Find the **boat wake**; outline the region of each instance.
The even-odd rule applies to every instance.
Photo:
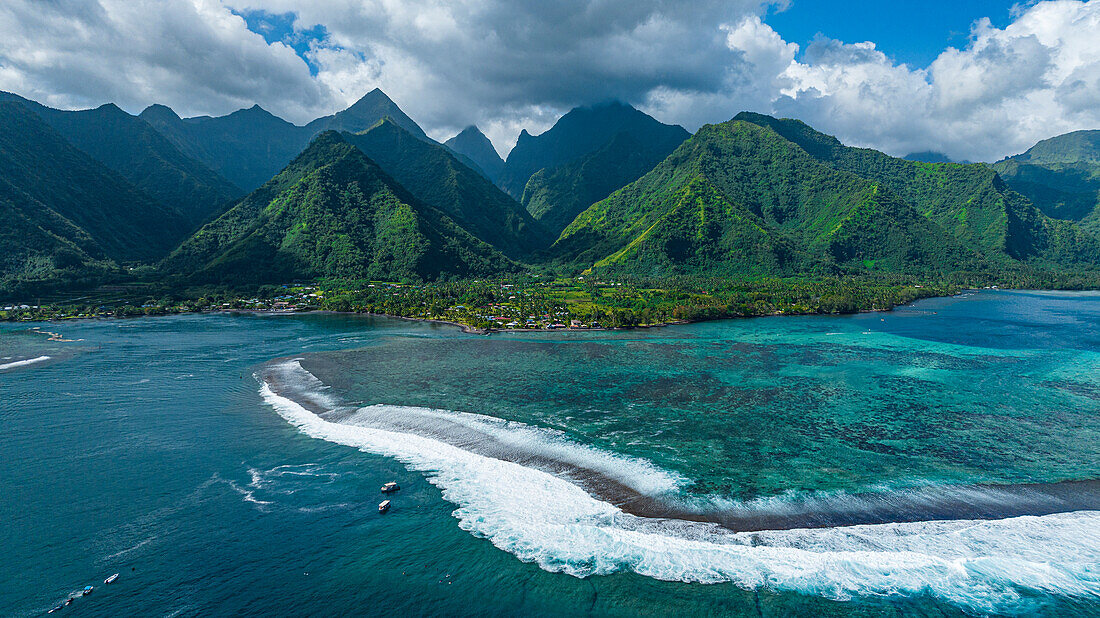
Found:
[[[43,355],[38,357],[14,361],[4,363],[0,363],[0,371],[18,368],[43,362],[49,360],[50,356]]]
[[[282,360],[261,371],[263,397],[281,416],[310,436],[396,459],[440,488],[445,499],[459,506],[454,513],[461,528],[491,541],[497,547],[545,569],[581,577],[628,570],[662,580],[707,583],[730,582],[746,588],[772,587],[845,600],[860,595],[931,594],[972,610],[988,612],[1025,611],[1035,592],[1100,599],[1100,506],[1096,483],[992,487],[932,488],[861,495],[769,499],[743,503],[690,503],[679,497],[687,480],[644,461],[577,444],[556,432],[475,414],[385,405],[358,407],[343,402],[296,360]]]

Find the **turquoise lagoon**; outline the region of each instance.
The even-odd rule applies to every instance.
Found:
[[[215,315],[0,326],[0,614],[39,615],[88,583],[98,588],[61,611],[87,615],[332,614],[392,612],[427,614],[953,615],[1100,614],[1100,294],[987,291],[924,301],[885,314],[733,320],[635,331],[468,335],[448,326],[348,315]],[[392,479],[403,485],[389,514],[378,516],[379,486]],[[104,587],[101,579],[116,571],[120,581]]]

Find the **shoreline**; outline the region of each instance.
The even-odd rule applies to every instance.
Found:
[[[595,327],[531,328],[481,328],[455,321],[436,318],[425,318],[361,311],[340,311],[328,309],[308,309],[298,310],[276,309],[216,309],[157,313],[153,314],[117,316],[113,315],[29,318],[25,319],[0,319],[0,322],[24,323],[59,323],[90,320],[124,319],[181,315],[247,314],[255,315],[286,316],[320,314],[368,316],[452,326],[467,334],[490,335],[497,333],[534,333],[643,330],[726,320],[775,317],[822,316],[834,317],[875,313],[889,313],[901,307],[925,300],[956,297],[979,292],[1008,292],[1063,293],[1083,292],[1100,293],[1100,289],[1095,290],[1033,289],[1002,288],[993,289],[983,288],[968,288],[960,290],[953,294],[927,296],[881,309],[861,309],[849,312],[799,312],[777,311],[768,313],[729,315],[699,319],[683,319],[660,323],[613,327],[603,326]]]

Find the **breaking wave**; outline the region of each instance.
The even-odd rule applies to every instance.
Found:
[[[974,611],[1025,613],[1036,593],[1099,599],[1100,595],[1100,513],[1091,510],[992,519],[955,519],[742,531],[704,512],[677,505],[675,496],[686,480],[646,462],[579,445],[552,431],[478,415],[398,406],[346,406],[294,359],[271,364],[263,373],[262,397],[283,417],[309,436],[392,458],[425,475],[457,509],[453,512],[460,527],[543,569],[579,576],[629,571],[662,580],[707,583],[730,582],[745,588],[770,587],[842,600],[864,595],[930,594]],[[779,498],[723,508],[721,513],[745,512],[748,518],[805,510],[805,504]],[[946,492],[960,499],[984,499],[991,504],[1013,503],[1033,490],[999,494],[971,488]],[[840,511],[853,511],[867,505],[856,500]],[[938,502],[936,493],[909,502]],[[1038,503],[1057,503],[1057,496],[1039,498]]]

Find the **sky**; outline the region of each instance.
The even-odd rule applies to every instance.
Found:
[[[1025,150],[1039,140],[1072,130],[1100,128],[1100,0],[1049,0],[1017,2],[986,0],[692,0],[139,0],[4,0],[0,5],[0,88],[61,108],[84,108],[112,102],[135,114],[154,102],[168,105],[182,115],[221,115],[256,104],[299,125],[344,108],[375,87],[381,88],[433,137],[442,140],[476,123],[505,156],[522,128],[537,135],[572,107],[613,99],[625,101],[661,120],[695,131],[703,124],[727,121],[743,109],[799,119],[852,145],[874,147],[894,155],[933,150],[959,160],[991,161]]]

